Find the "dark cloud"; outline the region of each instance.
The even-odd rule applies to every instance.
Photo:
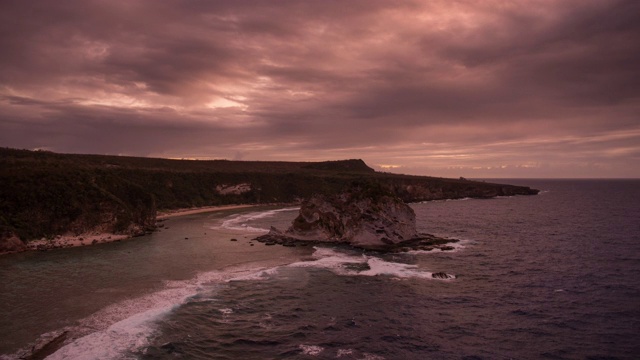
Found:
[[[0,9],[0,145],[24,148],[46,148],[56,151],[179,157],[312,160],[359,157],[397,171],[458,176],[536,176],[595,176],[640,176],[640,122],[640,68],[640,4],[636,1],[464,1],[319,1],[108,1],[74,0],[61,2],[2,1]]]

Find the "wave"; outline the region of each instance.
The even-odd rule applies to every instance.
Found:
[[[304,355],[312,356],[316,356],[320,354],[320,353],[324,351],[324,348],[320,346],[314,345],[308,345],[302,344],[298,346]]]
[[[63,347],[47,358],[51,360],[64,359],[102,359],[127,358],[126,352],[145,346],[149,337],[153,332],[152,322],[158,319],[163,315],[168,313],[174,306],[167,307],[154,308],[130,317],[114,324],[104,331],[96,332],[83,337]]]
[[[290,207],[292,208],[287,208],[241,214],[236,214],[232,215],[227,219],[222,221],[222,223],[218,226],[211,227],[211,229],[221,229],[245,231],[251,232],[262,233],[268,232],[269,228],[263,228],[250,226],[249,223],[256,220],[272,217],[281,212],[295,211],[299,210],[299,207]]]
[[[338,251],[334,249],[317,247],[313,255],[316,260],[298,262],[288,265],[290,267],[305,267],[322,268],[327,269],[339,275],[354,276],[390,276],[394,278],[411,278],[434,279],[433,273],[419,269],[417,265],[388,261],[376,256],[371,256],[363,254],[358,256]],[[451,274],[451,278],[456,277]]]
[[[201,273],[191,280],[181,281],[166,281],[164,290],[137,298],[123,301],[109,306],[85,319],[81,320],[79,326],[69,330],[73,332],[77,338],[59,349],[47,358],[52,360],[63,359],[136,359],[132,352],[148,345],[154,334],[157,322],[167,315],[173,310],[188,301],[202,291],[218,284],[232,281],[253,280],[259,280],[276,271],[278,267],[267,268],[249,265],[232,267],[224,270]]]
[[[317,357],[323,354],[326,350],[324,347],[317,345],[300,344],[298,347],[303,355],[310,357]],[[357,351],[353,349],[349,348],[343,349],[337,349],[334,357],[338,359],[344,357],[348,359],[356,358]],[[381,356],[364,352],[359,354],[362,357],[357,357],[363,360],[385,360],[385,358]],[[323,356],[323,358],[327,358],[330,356]]]
[[[165,281],[165,289],[148,295],[114,304],[81,321],[79,326],[72,331],[77,338],[59,349],[47,358],[52,360],[73,358],[102,359],[136,359],[135,352],[149,345],[154,336],[158,323],[174,309],[195,298],[198,294],[219,284],[236,281],[259,281],[268,279],[277,274],[279,270],[286,267],[301,268],[323,268],[342,276],[390,276],[394,278],[410,278],[433,279],[433,273],[420,269],[415,265],[401,263],[385,260],[379,257],[362,254],[356,254],[325,247],[316,247],[311,260],[266,267],[261,267],[256,264],[231,267],[223,270],[201,273],[191,280],[181,281]],[[318,349],[309,346],[303,350],[314,354]],[[219,309],[224,313],[228,313],[231,309]]]
[[[453,253],[458,252],[464,249],[468,246],[477,243],[472,240],[461,239],[456,242],[447,243],[446,246],[453,248],[448,250],[442,250],[438,248],[435,248],[431,250],[411,250],[405,253],[408,254],[414,254],[412,255],[420,254],[435,253],[433,252],[440,253],[440,252]],[[442,236],[445,237],[447,236]]]

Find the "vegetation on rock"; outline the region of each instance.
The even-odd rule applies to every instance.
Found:
[[[437,248],[444,251],[455,249],[447,244],[459,241],[455,239],[441,238],[428,234],[418,234],[416,227],[416,220],[414,210],[385,187],[375,182],[357,182],[339,194],[315,195],[303,201],[298,215],[293,221],[291,226],[284,232],[272,227],[268,234],[257,237],[257,241],[270,245],[280,244],[286,246],[293,246],[323,243],[337,243],[363,249],[387,252],[404,252],[412,250],[420,250],[429,251]]]
[[[384,247],[417,237],[415,213],[411,208],[393,194],[378,184],[374,183],[367,186],[360,184],[340,194],[324,195],[315,195],[302,203],[299,215],[293,222],[292,226],[286,231],[285,235],[300,239],[320,240],[331,242],[345,242],[359,247],[374,248]]]
[[[465,180],[391,174],[376,172],[360,160],[316,162],[273,162],[210,160],[178,160],[117,156],[60,154],[43,151],[34,151],[0,148],[0,252],[4,240],[17,237],[24,241],[63,234],[80,234],[92,231],[105,231],[123,234],[135,234],[150,230],[154,225],[156,210],[232,204],[293,203],[316,194],[335,194],[356,182],[372,184],[371,191],[389,191],[406,202],[468,197],[490,197],[504,195],[534,194],[538,191],[525,187],[477,182]],[[239,191],[222,191],[235,188]]]

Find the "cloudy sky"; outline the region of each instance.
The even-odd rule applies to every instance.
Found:
[[[108,154],[178,158],[310,161],[361,158],[374,168],[392,172],[454,177],[640,177],[640,1],[595,0],[519,1],[470,0],[378,1],[303,1],[85,0],[45,1],[3,0],[0,4],[0,146],[61,152]]]

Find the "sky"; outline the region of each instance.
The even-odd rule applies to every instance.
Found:
[[[379,1],[374,0],[324,1],[89,0],[44,1],[4,0],[0,2],[0,146],[61,152],[199,159],[314,161],[360,158],[377,170],[408,174],[477,178],[575,178],[640,177],[640,1],[596,0],[526,1],[465,0]]]

